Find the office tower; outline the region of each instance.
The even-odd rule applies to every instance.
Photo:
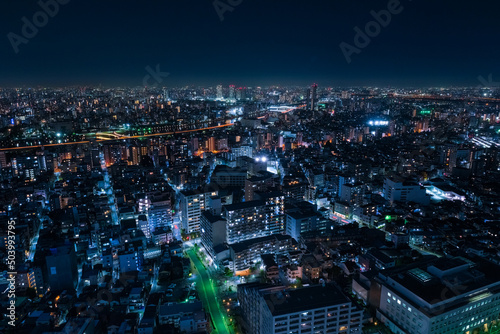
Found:
[[[170,99],[168,90],[167,88],[163,88],[163,97],[164,101],[168,101]]]
[[[78,274],[76,254],[73,246],[62,246],[57,248],[51,248],[49,255],[45,256],[46,264],[47,280],[51,290],[72,290],[76,288],[78,283]]]
[[[440,162],[445,165],[447,171],[451,172],[456,165],[457,161],[457,145],[451,144],[446,144],[441,147],[441,149]]]
[[[306,108],[307,110],[311,110],[311,90],[309,87],[306,91]]]
[[[191,233],[200,231],[200,218],[202,211],[206,210],[210,207],[208,205],[210,196],[217,196],[218,192],[216,191],[207,192],[201,191],[180,191],[180,198],[181,220],[183,228],[186,233]]]
[[[222,100],[223,98],[223,87],[222,85],[218,85],[216,89],[216,97],[218,100]]]
[[[239,87],[236,91],[236,100],[241,101],[245,101],[247,98],[247,91],[246,87]]]
[[[500,266],[485,260],[473,261],[458,257],[451,258],[441,258],[406,266],[393,268],[380,272],[376,279],[380,286],[380,304],[377,311],[377,316],[393,333],[428,334],[489,332],[493,323],[499,321],[500,298]]]
[[[216,138],[212,136],[213,137],[208,138],[208,140],[206,142],[206,149],[211,152],[217,151],[216,150]]]
[[[150,240],[151,236],[150,226],[148,220],[147,216],[143,214],[142,214],[138,216],[137,221],[137,228],[141,230],[144,234],[147,239]]]
[[[357,308],[349,298],[345,296],[337,286],[332,285],[314,286],[295,289],[287,289],[283,287],[275,287],[253,283],[238,285],[238,299],[240,303],[244,320],[244,325],[249,333],[256,334],[295,333],[299,334],[308,333],[361,333],[363,311]]]
[[[318,86],[317,84],[313,84],[311,87],[311,110],[315,111],[316,109],[317,111],[317,102],[318,104],[317,91]]]
[[[345,184],[354,184],[355,182],[355,178],[354,176],[340,175],[338,177],[338,184],[337,193],[338,197],[342,197],[342,186]]]
[[[231,100],[235,100],[236,98],[235,91],[235,87],[234,85],[230,85],[229,88],[229,99]]]

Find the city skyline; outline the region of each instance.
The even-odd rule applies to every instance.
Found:
[[[0,138],[0,334],[100,333],[104,334],[500,334],[500,48],[498,43],[500,2],[460,3],[444,0],[307,1],[299,0],[148,0],[28,0],[7,2],[0,11]]]

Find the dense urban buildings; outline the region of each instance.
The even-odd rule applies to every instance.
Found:
[[[277,87],[249,87],[221,86],[200,88],[99,89],[90,87],[58,89],[1,89],[0,178],[1,182],[0,235],[2,304],[5,316],[1,327],[9,331],[9,302],[14,299],[16,334],[75,330],[91,333],[200,333],[204,332],[287,333],[497,333],[500,329],[500,259],[499,238],[500,204],[500,92],[483,88],[408,90],[391,88]],[[9,298],[8,291],[15,291],[16,299]]]
[[[13,334],[428,334],[500,334],[500,161],[499,2],[413,1],[310,1],[220,0],[202,1],[27,0],[2,3],[2,49],[0,71],[0,333]]]

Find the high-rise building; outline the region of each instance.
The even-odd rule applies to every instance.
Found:
[[[274,191],[265,191],[261,192],[255,192],[254,195],[255,199],[264,201],[266,206],[265,214],[266,220],[266,224],[269,234],[279,234],[284,233],[285,229],[285,225],[284,206],[285,196],[282,192]]]
[[[207,210],[210,196],[217,196],[218,192],[216,191],[180,191],[180,198],[181,220],[183,228],[187,233],[192,233],[200,231],[200,218],[202,211]]]
[[[222,85],[218,85],[216,89],[217,90],[216,93],[216,97],[218,100],[222,100],[223,98],[223,87]]]
[[[229,88],[229,99],[231,100],[235,100],[236,98],[235,91],[235,87],[234,85],[230,85]]]
[[[339,288],[333,285],[315,286],[293,289],[251,283],[238,286],[238,299],[240,303],[244,320],[244,325],[249,333],[258,334],[293,333],[301,334],[306,333],[361,333],[363,311],[357,308],[353,302],[341,292]]]
[[[236,100],[240,101],[244,101],[247,100],[247,91],[246,87],[239,87],[236,91]]]
[[[275,181],[274,174],[270,172],[265,172],[263,176],[253,176],[245,180],[245,201],[250,201],[254,200],[254,193],[258,191],[265,191],[269,189],[274,186]]]
[[[267,236],[270,234],[266,219],[266,207],[264,201],[252,201],[246,202],[223,206],[223,217],[227,220],[226,235],[226,240],[228,244],[236,243],[251,239]]]
[[[101,167],[100,152],[98,148],[93,148],[91,151],[91,164],[92,168],[99,168]]]
[[[307,232],[315,231],[319,229],[319,223],[322,216],[316,212],[314,207],[311,203],[303,201],[297,203],[290,208],[286,210],[285,214],[286,226],[286,233],[291,236],[296,240],[300,240],[301,234]]]
[[[208,211],[203,211],[200,220],[201,242],[210,257],[214,260],[216,259],[216,249],[224,244],[226,239],[226,220],[219,215],[215,215]]]
[[[313,84],[311,87],[311,110],[315,111],[316,110],[317,110],[318,99],[317,96],[317,90],[318,86],[317,84]]]

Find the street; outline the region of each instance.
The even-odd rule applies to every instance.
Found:
[[[228,334],[232,333],[230,326],[227,326],[226,322],[227,318],[221,309],[214,286],[209,275],[208,274],[206,269],[198,258],[194,250],[192,249],[186,251],[198,274],[197,277],[197,288],[199,289],[200,297],[207,311],[210,313],[214,327],[214,331],[211,333],[224,334]]]

